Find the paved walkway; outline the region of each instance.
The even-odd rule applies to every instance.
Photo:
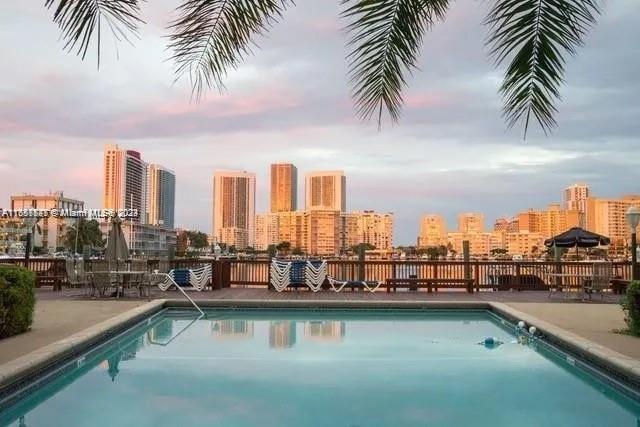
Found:
[[[614,329],[625,328],[622,311],[618,303],[601,303],[598,298],[592,303],[564,302],[560,294],[548,300],[546,292],[486,292],[471,294],[460,292],[443,292],[431,294],[424,292],[371,293],[365,292],[288,292],[278,293],[264,289],[234,288],[210,292],[191,292],[194,299],[292,299],[307,300],[334,299],[414,300],[435,301],[453,300],[458,301],[477,300],[503,302],[521,311],[541,319],[621,353],[640,360],[640,338],[613,333]],[[89,300],[78,297],[69,297],[61,293],[41,290],[38,294],[34,324],[30,332],[0,341],[0,364],[86,328],[146,302],[139,299],[119,299]],[[170,298],[181,298],[177,291],[164,293],[154,293],[153,297]]]

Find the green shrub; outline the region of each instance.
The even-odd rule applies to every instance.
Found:
[[[628,286],[625,298],[622,301],[622,305],[625,312],[625,318],[628,328],[628,333],[635,336],[640,336],[640,281],[634,281]]]
[[[27,269],[21,267],[9,265],[0,265],[0,338],[8,337],[14,335],[25,332],[31,327],[35,303],[35,295],[34,291],[35,281],[35,274]]]

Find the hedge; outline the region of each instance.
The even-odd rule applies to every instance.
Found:
[[[628,333],[635,336],[640,336],[640,281],[634,281],[628,286],[625,298],[622,301],[622,305],[625,312],[625,318],[628,328]]]
[[[3,338],[22,333],[30,329],[32,323],[35,303],[35,294],[34,290],[35,282],[35,274],[26,268],[10,265],[0,265],[0,338]]]

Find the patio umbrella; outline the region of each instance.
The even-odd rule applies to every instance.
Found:
[[[578,248],[583,247],[593,247],[610,244],[610,239],[606,237],[583,229],[579,227],[574,227],[552,238],[545,240],[544,244],[548,247],[558,247],[565,248],[576,247],[576,256],[578,253]]]
[[[116,263],[116,270],[118,270],[118,263],[120,260],[125,261],[129,258],[129,249],[122,230],[120,218],[116,216],[112,220],[112,225],[108,235],[108,239],[105,251],[105,260]]]

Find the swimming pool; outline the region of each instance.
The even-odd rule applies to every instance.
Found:
[[[555,352],[545,344],[525,336],[518,337],[511,324],[485,310],[448,311],[348,310],[209,310],[206,317],[197,319],[192,311],[167,309],[62,367],[59,372],[44,383],[23,391],[21,399],[2,409],[0,425],[23,426],[219,426],[474,426],[640,426],[640,404],[629,393],[625,393],[572,364],[572,359]],[[504,343],[492,346],[478,343],[491,336]]]

